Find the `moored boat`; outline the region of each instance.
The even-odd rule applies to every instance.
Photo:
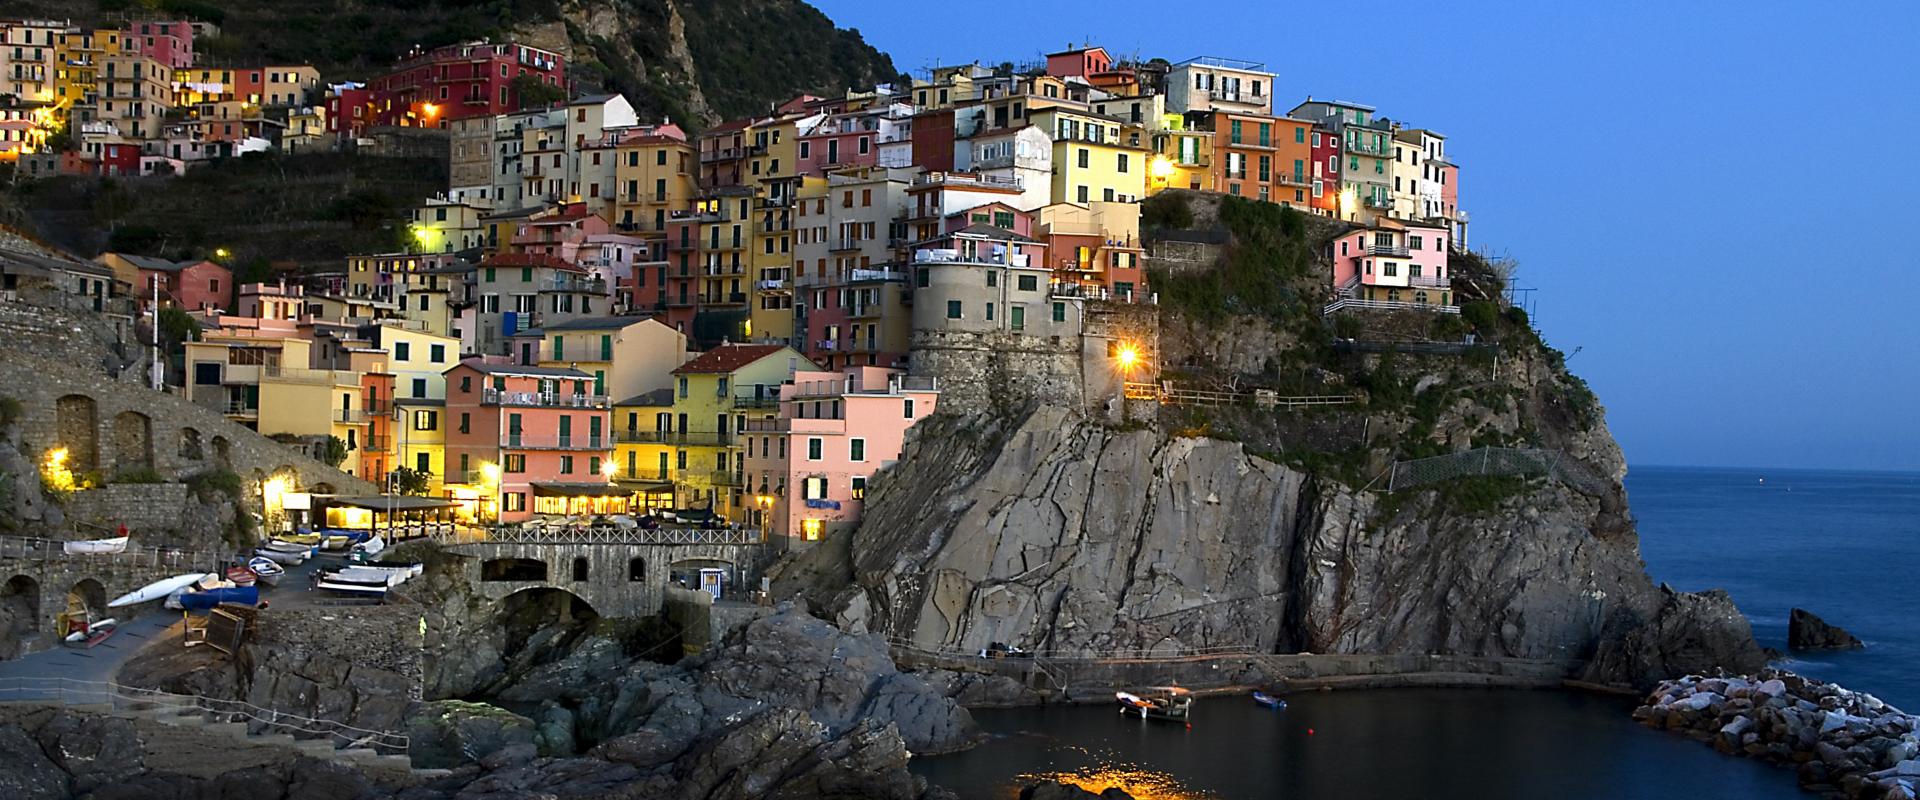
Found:
[[[382,537],[375,535],[363,542],[353,546],[350,555],[350,560],[356,563],[371,561],[386,549],[386,543]]]
[[[206,610],[211,609],[223,603],[230,603],[253,606],[259,603],[258,587],[253,586],[216,588],[200,592],[188,592],[176,596],[180,607],[186,610]]]
[[[285,572],[284,568],[270,558],[262,556],[256,556],[248,561],[248,568],[256,577],[258,583],[268,586],[276,586]]]
[[[1285,699],[1259,691],[1252,692],[1252,698],[1256,703],[1265,707],[1277,709],[1284,709],[1287,705]]]
[[[255,549],[255,555],[265,557],[283,565],[297,565],[305,561],[311,554],[312,550],[311,546],[277,540],[273,540]]]
[[[257,576],[251,569],[245,566],[233,566],[225,570],[226,580],[238,586],[251,586],[255,584]]]
[[[193,573],[178,575],[151,583],[115,599],[107,604],[109,608],[121,607],[165,598],[174,593],[203,580],[213,580],[218,577],[211,573]]]
[[[1160,719],[1186,722],[1190,718],[1193,697],[1190,691],[1180,687],[1167,686],[1163,687],[1148,687],[1132,692],[1122,691],[1114,693],[1122,715],[1132,715],[1144,719]]]

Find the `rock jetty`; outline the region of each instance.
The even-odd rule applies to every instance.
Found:
[[[1868,694],[1851,691],[1834,684],[1817,682],[1787,671],[1765,670],[1752,677],[1686,677],[1659,683],[1632,717],[1649,727],[1678,732],[1711,744],[1720,752],[1756,758],[1797,769],[1801,787],[1837,798],[1876,800],[1915,800],[1920,791],[1920,720]]]
[[[1862,641],[1839,626],[1828,623],[1818,616],[1803,609],[1795,608],[1790,611],[1788,638],[1788,648],[1795,650],[1819,650],[1860,649],[1864,647]]]

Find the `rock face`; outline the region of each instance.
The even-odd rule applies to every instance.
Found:
[[[997,640],[1036,651],[1095,652],[1238,646],[1269,652],[1456,654],[1566,660],[1608,655],[1595,679],[1650,681],[1688,670],[1765,665],[1746,623],[1722,597],[1683,595],[1654,588],[1641,570],[1633,528],[1618,498],[1593,498],[1556,483],[1536,484],[1488,513],[1447,513],[1424,494],[1397,495],[1388,507],[1382,495],[1346,488],[1248,454],[1239,443],[1106,428],[1045,407],[1023,421],[1003,427],[977,417],[923,422],[902,461],[871,488],[864,521],[843,548],[822,547],[780,568],[776,596],[807,592],[849,629],[879,631],[930,649],[973,651]]]
[[[1920,718],[1904,713],[1868,694],[1850,691],[1833,684],[1814,682],[1787,671],[1767,670],[1751,677],[1704,678],[1692,675],[1658,684],[1633,716],[1648,727],[1682,733],[1710,744],[1721,752],[1756,758],[1798,769],[1801,786],[1833,796],[1911,800],[1920,786]]]
[[[1118,788],[1109,788],[1097,794],[1076,786],[1055,781],[1047,781],[1028,785],[1022,788],[1019,796],[1020,800],[1134,800],[1130,794]]]
[[[1794,607],[1790,612],[1788,638],[1789,649],[1802,650],[1835,649],[1860,649],[1865,646],[1859,639],[1838,626],[1830,624],[1811,612]]]

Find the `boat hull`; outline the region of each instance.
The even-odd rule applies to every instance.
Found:
[[[121,607],[165,598],[174,593],[203,580],[213,580],[219,577],[211,573],[194,573],[180,575],[154,582],[134,591],[115,599],[107,604],[109,608]]]

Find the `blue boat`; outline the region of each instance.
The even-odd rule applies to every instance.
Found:
[[[223,603],[229,603],[252,606],[258,605],[259,595],[257,586],[236,587],[212,589],[207,591],[183,593],[177,597],[181,607],[186,610],[210,610]]]
[[[1258,691],[1253,691],[1252,697],[1256,703],[1268,708],[1279,709],[1283,709],[1287,706],[1286,701],[1276,696],[1271,695]]]

